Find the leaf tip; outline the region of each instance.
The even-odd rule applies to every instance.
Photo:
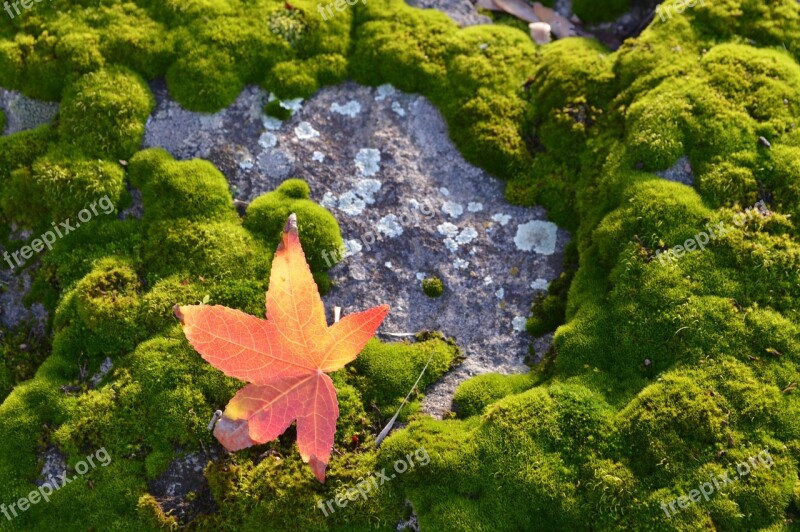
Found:
[[[384,304],[377,307],[375,308],[378,310],[380,319],[380,323],[382,323],[386,318],[390,312],[391,310],[390,306],[388,304]]]
[[[299,235],[297,223],[297,218],[295,213],[291,213],[287,219],[286,223],[283,229],[282,239],[277,248],[276,252],[280,252],[287,248],[289,244],[289,237],[292,236],[299,239]]]
[[[184,316],[181,310],[181,306],[177,304],[173,307],[173,311],[175,315],[182,325],[184,325]]]
[[[284,233],[291,233],[289,232],[298,233],[297,218],[295,213],[291,213],[288,218],[283,230]]]
[[[312,470],[315,476],[319,482],[324,484],[325,482],[326,463],[318,459],[313,453],[309,458],[308,463]]]

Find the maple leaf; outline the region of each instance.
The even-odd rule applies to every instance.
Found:
[[[274,256],[266,301],[266,320],[223,306],[176,306],[175,310],[187,339],[205,360],[228,375],[249,382],[229,402],[213,433],[226,449],[233,451],[275,439],[297,420],[297,443],[302,459],[309,464],[320,482],[324,482],[326,469],[330,456],[339,412],[336,392],[328,373],[338,370],[356,358],[390,311],[387,304],[345,317],[331,326],[327,324],[323,305],[300,243],[295,214],[291,214],[284,228],[281,241]]]

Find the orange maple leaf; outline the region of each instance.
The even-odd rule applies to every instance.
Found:
[[[224,447],[233,451],[275,439],[297,419],[297,443],[302,459],[310,465],[316,477],[323,483],[333,443],[338,415],[338,403],[333,383],[326,373],[336,371],[355,359],[390,311],[387,304],[347,316],[329,327],[326,321],[324,308],[299,240],[296,217],[293,213],[287,222],[273,260],[270,281],[266,297],[266,321],[224,306],[176,306],[175,310],[188,340],[206,361],[226,374],[250,382],[230,400],[213,433]]]

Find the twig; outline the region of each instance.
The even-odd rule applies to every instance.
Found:
[[[393,426],[399,414],[409,398],[414,389],[418,384],[427,368],[433,357],[434,353],[431,354],[423,369],[412,387],[404,399],[397,411],[378,436],[375,443],[376,449],[380,445],[384,438],[386,437]]]

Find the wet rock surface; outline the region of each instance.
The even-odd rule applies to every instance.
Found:
[[[563,249],[570,235],[546,220],[545,209],[511,206],[503,198],[503,183],[465,161],[448,137],[446,124],[436,108],[422,96],[401,93],[390,86],[371,88],[349,83],[324,89],[306,102],[294,100],[282,104],[295,113],[283,123],[261,112],[270,96],[254,86],[245,90],[231,107],[211,116],[185,111],[170,99],[162,83],[152,85],[158,104],[145,129],[145,147],[163,147],[180,159],[203,156],[215,164],[226,176],[237,199],[246,202],[277,187],[285,178],[298,177],[310,183],[313,200],[327,207],[339,221],[346,250],[316,250],[332,262],[343,260],[329,271],[335,287],[324,299],[330,315],[334,306],[341,306],[345,314],[387,302],[393,309],[380,331],[386,335],[436,330],[454,338],[466,357],[462,364],[427,392],[424,411],[439,417],[449,410],[456,385],[471,376],[489,372],[511,373],[528,371],[523,362],[532,339],[523,331],[533,297],[561,272]],[[445,283],[443,296],[432,299],[424,294],[420,284],[425,277],[437,277]],[[540,357],[549,342],[537,342]]]

